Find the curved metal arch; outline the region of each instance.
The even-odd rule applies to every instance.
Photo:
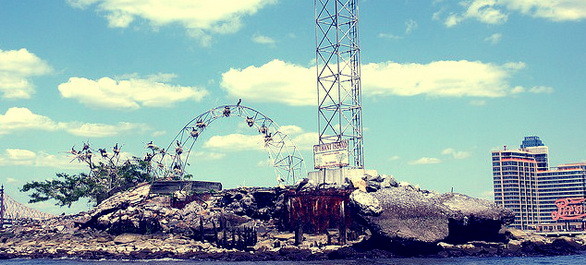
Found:
[[[263,135],[264,141],[264,146],[268,153],[270,161],[273,165],[277,179],[279,184],[293,184],[300,175],[306,174],[304,161],[299,150],[287,135],[279,130],[279,126],[272,119],[258,111],[248,107],[239,104],[235,105],[225,105],[219,106],[203,113],[194,118],[184,126],[165,150],[159,165],[168,164],[167,170],[162,166],[158,175],[162,176],[169,179],[181,179],[184,175],[191,151],[196,141],[207,128],[215,121],[220,118],[225,118],[235,116],[243,118],[249,127],[256,128],[259,134]]]

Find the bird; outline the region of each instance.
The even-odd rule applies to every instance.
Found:
[[[240,105],[242,101],[242,99],[239,99],[236,105],[237,107],[240,106]]]
[[[183,153],[183,149],[179,141],[177,140],[176,154],[179,155],[181,155]]]
[[[97,150],[101,153],[100,154],[103,158],[107,158],[108,156],[108,155],[105,149],[100,148],[100,149]]]
[[[298,192],[303,189],[303,187],[307,185],[309,181],[309,179],[308,178],[304,178],[298,185],[296,189],[297,193]]]
[[[147,153],[144,159],[145,162],[150,162],[152,160],[153,156],[152,154],[148,153]]]
[[[153,151],[158,148],[153,142],[154,141],[149,141],[151,142],[147,143],[146,147],[149,149],[153,150]]]
[[[118,145],[118,143],[116,143],[117,144],[113,147],[113,151],[115,154],[119,154],[120,153],[120,149]]]

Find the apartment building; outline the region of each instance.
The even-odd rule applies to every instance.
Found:
[[[515,221],[511,226],[526,230],[550,231],[557,230],[583,230],[586,226],[586,206],[584,202],[586,195],[586,163],[565,164],[554,167],[549,167],[548,158],[549,150],[537,136],[529,136],[524,139],[519,149],[509,149],[505,146],[503,150],[493,151],[492,156],[494,195],[496,203],[512,210],[515,214]]]

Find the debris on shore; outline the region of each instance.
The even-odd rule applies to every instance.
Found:
[[[286,188],[236,188],[213,193],[192,194],[182,203],[176,204],[177,196],[164,196],[150,193],[150,184],[144,183],[128,191],[116,194],[89,211],[73,215],[59,216],[43,221],[23,221],[0,231],[0,258],[60,258],[103,259],[153,259],[164,258],[218,260],[307,260],[377,258],[404,256],[452,257],[457,256],[512,256],[573,254],[586,249],[586,236],[549,238],[518,230],[504,228],[514,217],[512,212],[489,201],[454,193],[441,194],[420,189],[408,184],[399,185],[392,176],[381,175],[373,177],[365,175],[362,188],[356,187],[350,183],[342,187],[317,187],[302,181],[298,186]],[[309,208],[315,208],[322,213],[317,214]]]

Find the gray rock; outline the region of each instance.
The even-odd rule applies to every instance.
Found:
[[[374,197],[368,193],[356,190],[350,194],[350,202],[353,207],[359,211],[361,215],[368,216],[376,216],[380,215],[383,211],[379,201]]]
[[[441,241],[448,243],[461,243],[471,241],[486,241],[501,242],[505,239],[499,232],[503,225],[509,223],[513,217],[512,212],[496,205],[489,201],[470,197],[465,195],[452,193],[444,194],[439,194],[417,188],[411,185],[404,185],[394,188],[382,188],[377,191],[368,194],[379,201],[383,212],[379,215],[371,215],[368,203],[356,204],[360,209],[357,213],[359,218],[372,233],[375,238],[381,239],[381,242],[399,242],[404,246],[413,243],[425,243],[436,244]]]
[[[381,188],[387,188],[394,187],[398,187],[399,185],[396,180],[395,180],[393,176],[387,175],[380,175],[383,179],[381,182]]]
[[[377,175],[373,176],[366,174],[368,182],[369,181],[375,182],[379,182],[379,183],[383,181],[384,179],[381,175]]]
[[[126,244],[138,241],[141,241],[143,238],[143,236],[138,234],[132,234],[126,233],[116,236],[113,240],[113,242],[117,244]]]
[[[381,187],[381,186],[380,182],[373,181],[369,181],[367,182],[366,191],[369,192],[374,192],[378,191]]]
[[[512,211],[498,206],[493,202],[486,200],[472,197],[457,193],[445,193],[438,196],[440,202],[458,215],[469,217],[475,216],[473,217],[491,220],[496,220],[501,221],[505,224],[511,223],[514,219],[514,215]]]
[[[389,189],[383,189],[369,194],[379,201],[383,211],[379,216],[361,215],[368,227],[375,236],[384,239],[392,239],[410,240],[424,242],[438,242],[446,238],[449,234],[448,227],[448,220],[451,215],[448,208],[439,203],[437,198],[425,196],[424,194],[412,190],[401,188],[393,188]]]

